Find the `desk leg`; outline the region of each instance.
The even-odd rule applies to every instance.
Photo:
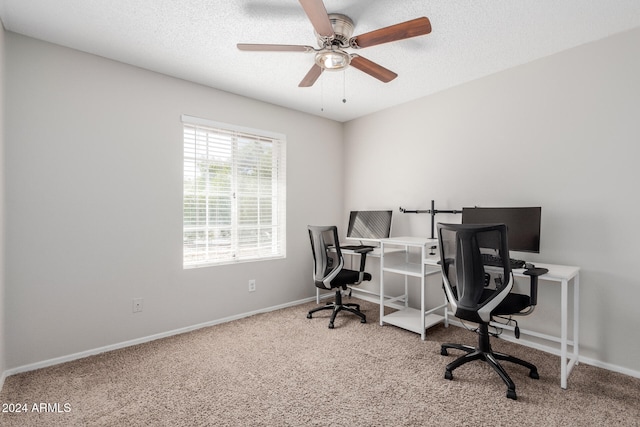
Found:
[[[384,243],[381,244],[380,265],[380,274],[379,278],[380,294],[380,302],[379,307],[380,311],[379,320],[380,326],[383,326],[384,306],[384,294],[385,296],[384,287],[384,269],[383,271],[384,263]]]
[[[425,308],[425,267],[424,263],[421,263],[421,311],[420,315],[421,317],[421,340],[424,341],[426,336]],[[423,260],[425,256],[425,247],[423,247],[421,256]]]
[[[568,335],[567,337],[568,329],[568,282],[566,279],[561,281],[561,356],[561,388],[566,390],[567,386],[567,345]]]
[[[573,337],[573,359],[575,364],[577,364],[579,360],[578,358],[579,348],[579,277],[577,274],[574,279],[574,301],[573,306],[574,314]]]
[[[426,337],[426,332],[425,311],[425,305],[424,300],[425,296],[424,285],[424,278],[422,278],[423,283],[422,286],[421,297],[422,301],[421,306],[421,340],[424,341]]]

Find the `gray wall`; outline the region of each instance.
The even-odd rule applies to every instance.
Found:
[[[342,126],[336,122],[251,100],[11,33],[6,33],[6,175],[7,265],[6,312],[7,370],[298,300],[315,295],[311,274],[311,260],[306,225],[315,222],[337,222],[342,219],[341,178]],[[281,133],[287,135],[287,259],[281,260],[182,270],[182,134],[181,113]],[[132,314],[132,298],[144,297],[144,312]],[[257,292],[248,294],[247,280],[257,279]],[[333,165],[331,175],[320,165]],[[329,205],[323,200],[337,200]]]
[[[640,28],[480,79],[431,96],[347,123],[345,127],[346,160],[349,165],[345,173],[345,209],[386,206],[395,209],[394,235],[429,235],[430,215],[399,214],[397,207],[428,209],[433,198],[438,209],[459,209],[465,206],[542,206],[541,254],[514,254],[533,261],[581,266],[581,354],[602,363],[640,372],[640,342],[637,338],[640,280],[634,267],[640,256],[640,230],[636,225],[640,204],[638,196],[640,141]],[[559,330],[559,289],[547,286],[541,289],[538,311],[521,322],[546,331]],[[460,222],[459,215],[437,215],[437,221]]]
[[[5,314],[5,212],[5,164],[4,160],[5,144],[4,115],[5,98],[4,94],[5,80],[5,38],[4,29],[0,21],[0,166],[0,267],[0,388],[3,383],[2,379],[6,368],[6,355],[5,332],[6,323]]]

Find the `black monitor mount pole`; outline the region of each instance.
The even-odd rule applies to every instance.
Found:
[[[435,240],[435,215],[439,213],[443,213],[456,214],[462,213],[462,210],[435,210],[435,201],[431,199],[431,209],[427,210],[408,210],[401,207],[399,208],[400,212],[405,213],[416,213],[414,214],[429,213],[431,216],[431,238]]]

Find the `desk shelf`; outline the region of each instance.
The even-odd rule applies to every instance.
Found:
[[[397,311],[383,317],[383,322],[392,325],[408,330],[415,333],[422,334],[422,326],[420,316],[420,310],[408,307]],[[425,330],[439,323],[443,322],[445,316],[431,313],[429,314],[425,313]],[[437,309],[441,309],[443,307],[437,307]]]
[[[423,271],[423,264],[416,262],[407,262],[404,258],[405,254],[403,252],[392,257],[385,256],[385,262],[382,268],[383,271],[419,278],[424,275],[428,275],[440,273],[438,266],[427,266]],[[401,255],[401,259],[398,255]]]
[[[445,298],[444,303],[430,310],[425,310],[425,295],[426,277],[440,273],[440,268],[433,264],[427,265],[424,261],[428,256],[431,247],[438,243],[432,239],[409,237],[400,237],[396,238],[384,239],[381,242],[380,283],[381,290],[380,305],[380,325],[389,324],[420,334],[423,341],[425,339],[426,329],[436,324],[443,322],[448,325],[447,303]],[[384,279],[385,273],[403,275],[405,279],[405,287],[404,294],[396,297],[385,297],[384,286]],[[421,300],[420,309],[413,308],[408,306],[408,277],[418,278],[420,282]],[[384,316],[384,307],[398,300],[404,301],[404,308]],[[441,316],[435,312],[442,312]]]

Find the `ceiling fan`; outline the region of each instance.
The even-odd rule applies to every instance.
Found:
[[[422,17],[376,30],[356,36],[352,36],[354,25],[352,20],[348,16],[341,14],[328,14],[322,0],[299,0],[314,29],[320,49],[304,45],[258,44],[237,43],[238,49],[245,51],[285,51],[315,53],[315,62],[309,71],[300,83],[298,87],[308,87],[312,86],[324,70],[331,71],[345,70],[350,65],[385,83],[397,78],[397,74],[390,70],[357,54],[345,52],[345,48],[359,49],[427,34],[431,32],[431,24],[427,17]]]

